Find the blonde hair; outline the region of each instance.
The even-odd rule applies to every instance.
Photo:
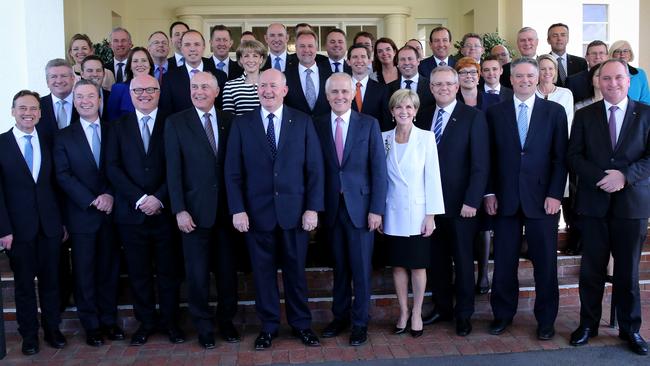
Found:
[[[539,68],[541,68],[541,62],[544,60],[550,61],[553,65],[555,69],[555,74],[553,79],[553,83],[555,84],[557,83],[559,70],[558,69],[558,63],[554,57],[549,54],[542,54],[537,57],[537,60]]]
[[[627,47],[629,50],[629,54],[630,56],[628,62],[630,62],[634,60],[634,53],[631,46],[629,42],[625,40],[618,40],[611,44],[609,48],[609,57],[612,58],[615,51],[619,49]]]
[[[389,101],[389,109],[393,109],[398,105],[408,100],[411,102],[416,110],[419,109],[420,101],[418,95],[413,91],[409,89],[399,89],[393,93]]]

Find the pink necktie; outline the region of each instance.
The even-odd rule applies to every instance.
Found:
[[[342,162],[343,152],[344,148],[343,141],[343,133],[341,123],[342,125],[343,121],[339,116],[335,120],[336,124],[335,133],[334,141],[335,139],[335,146],[339,164],[343,163]]]

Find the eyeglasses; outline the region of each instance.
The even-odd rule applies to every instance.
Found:
[[[430,87],[431,86],[435,88],[440,88],[444,86],[448,87],[450,88],[457,84],[454,82],[436,82],[434,83],[430,83]]]
[[[479,49],[483,47],[479,45],[471,45],[467,44],[463,46],[463,48],[470,49]]]
[[[150,95],[153,94],[154,94],[160,90],[159,88],[153,87],[149,87],[147,88],[134,88],[130,90],[136,95],[142,95],[144,91],[145,92]]]
[[[614,55],[619,54],[630,54],[631,52],[631,50],[629,49],[616,49],[618,50],[614,50],[613,53]]]
[[[169,42],[165,41],[152,41],[150,44],[154,46],[164,45],[165,46],[169,46]]]
[[[466,76],[468,75],[475,76],[479,73],[475,70],[468,70],[470,71],[465,70],[464,71],[460,71],[457,73],[461,76]]]

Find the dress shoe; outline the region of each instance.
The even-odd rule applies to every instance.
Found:
[[[398,335],[403,334],[406,332],[410,325],[410,318],[409,321],[408,319],[404,328],[401,328],[397,326],[394,327],[393,334]]]
[[[346,330],[350,325],[350,321],[348,321],[337,319],[335,319],[325,327],[321,334],[322,338],[332,338],[338,336],[342,332]]]
[[[109,340],[116,341],[124,340],[125,338],[125,334],[123,330],[118,326],[116,324],[104,327],[103,331],[106,336]]]
[[[207,349],[211,349],[215,348],[216,344],[215,339],[213,333],[206,333],[204,334],[199,334],[198,339],[199,344],[204,348]]]
[[[141,346],[147,343],[148,339],[154,332],[152,328],[144,327],[145,326],[140,326],[132,336],[130,343],[131,346]]]
[[[579,346],[586,345],[589,339],[597,336],[599,331],[595,328],[586,327],[581,325],[571,334],[570,341],[571,346]]]
[[[45,342],[49,344],[52,347],[56,349],[63,349],[66,344],[66,340],[64,336],[58,328],[57,329],[47,330],[44,331],[44,338]]]
[[[254,344],[256,350],[264,350],[270,348],[272,344],[272,339],[276,337],[277,337],[277,332],[272,333],[264,332],[260,332],[255,340]]]
[[[422,318],[423,324],[424,325],[428,325],[443,321],[450,321],[452,320],[452,316],[446,315],[444,315],[440,313],[434,309],[430,314]]]
[[[620,332],[618,337],[628,342],[628,347],[634,352],[640,355],[648,355],[648,346],[646,342],[639,333],[626,333]]]
[[[507,319],[495,318],[490,324],[489,329],[489,333],[493,335],[499,335],[503,333],[512,322],[512,319]]]
[[[89,346],[98,347],[103,346],[104,342],[101,332],[97,329],[95,330],[91,330],[87,332],[86,338],[86,342]]]
[[[223,322],[225,323],[220,323],[219,328],[220,333],[224,341],[228,343],[238,343],[241,339],[240,335],[235,327],[232,322]]]
[[[166,334],[168,335],[169,341],[173,344],[177,344],[184,343],[185,341],[185,336],[183,332],[180,328],[176,327],[172,327],[168,329],[167,328]]]
[[[319,340],[316,334],[310,329],[305,329],[299,330],[301,329],[292,328],[292,336],[293,336],[301,340],[304,345],[312,347],[320,346]]]
[[[550,326],[538,326],[536,333],[537,333],[537,338],[540,340],[545,341],[550,340],[554,337],[555,333],[555,329],[552,325]]]
[[[414,338],[418,338],[422,336],[423,334],[423,329],[417,330],[415,330],[411,328],[410,331],[410,335]]]
[[[36,337],[28,337],[23,339],[22,345],[21,349],[23,354],[27,356],[33,355],[39,352],[39,345],[38,338]]]
[[[356,326],[352,326],[351,334],[349,340],[349,344],[352,346],[359,346],[367,342],[367,327]]]
[[[456,321],[456,334],[459,336],[464,337],[470,334],[472,330],[472,326],[469,318],[458,318]]]

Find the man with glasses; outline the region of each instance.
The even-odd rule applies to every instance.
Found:
[[[460,51],[463,56],[467,57],[471,57],[480,63],[482,57],[483,51],[482,39],[479,34],[473,33],[468,33],[463,36],[462,43],[462,47]]]
[[[164,74],[168,73],[169,67],[169,63],[167,57],[170,49],[169,40],[166,34],[161,31],[156,31],[151,34],[148,40],[148,50],[154,62],[152,66],[154,70],[154,75],[160,84],[162,82]]]
[[[590,97],[590,88],[592,88],[591,82],[588,70],[608,59],[608,46],[603,41],[595,40],[588,44],[585,58],[587,63],[588,69],[572,75],[567,78],[567,86],[571,91],[574,97],[574,102],[576,103]]]

